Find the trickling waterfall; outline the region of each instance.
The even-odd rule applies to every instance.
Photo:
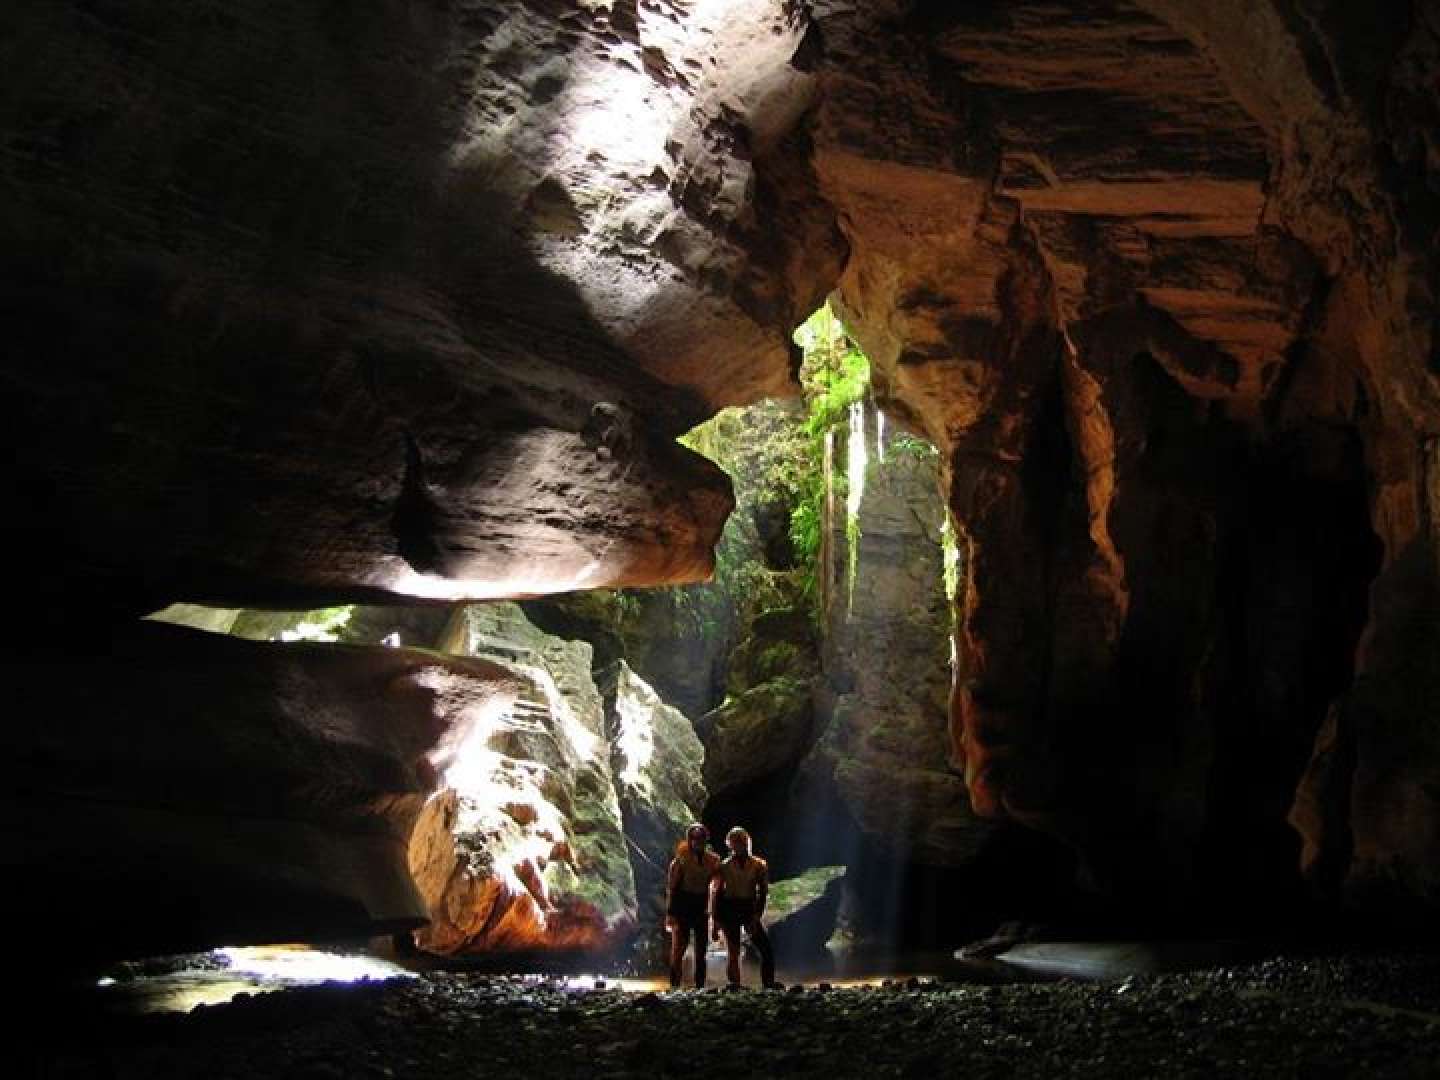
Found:
[[[852,403],[849,407],[849,435],[847,443],[847,519],[857,520],[863,496],[868,455],[865,443],[866,424],[865,420],[866,406],[863,400]]]
[[[834,503],[834,432],[826,430],[823,441],[822,468],[823,499],[817,574],[820,592],[820,610],[827,619],[833,602],[832,590],[834,553],[831,530],[835,512]]]
[[[857,575],[859,539],[859,515],[864,492],[868,455],[865,439],[866,425],[866,402],[862,399],[849,405],[849,427],[847,445],[846,533],[847,563],[846,588],[847,608],[852,606],[855,582]]]
[[[958,667],[958,658],[956,642],[957,618],[956,605],[959,586],[960,562],[960,550],[954,527],[947,511],[941,523],[941,540],[944,587],[949,610],[950,632],[949,658],[952,678]]]

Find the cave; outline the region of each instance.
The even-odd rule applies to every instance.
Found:
[[[1354,1058],[1371,1075],[1422,1075],[1434,1056],[1440,965],[1430,947],[1440,896],[1440,311],[1440,11],[1427,0],[1354,7],[1325,0],[878,0],[388,0],[368,5],[262,0],[15,0],[3,21],[3,260],[12,615],[3,632],[9,692],[4,913],[17,956],[73,988],[157,957],[229,947],[346,942],[457,961],[399,989],[288,991],[195,1018],[171,1071],[196,1073],[214,1031],[274,1054],[350,1009],[379,1031],[431,989],[518,1057],[598,1008],[634,1020],[624,1040],[587,1034],[553,1061],[556,1075],[586,1075],[596,1052],[616,1071],[671,1065],[662,1017],[750,1005],[521,981],[537,957],[643,955],[663,913],[665,862],[686,820],[752,824],[802,937],[961,954],[969,982],[888,973],[891,991],[756,996],[754,1023],[798,1030],[853,1007],[868,1018],[839,1050],[778,1048],[769,1068],[825,1071],[831,1051],[905,1072],[924,1045],[952,1068],[1055,1076],[1043,1054],[1064,1050],[1078,1074],[1247,1075]],[[154,1029],[111,1018],[78,1045],[35,1049],[41,1072],[142,1074]],[[1104,943],[1124,1001],[1101,979],[1050,991],[990,962],[1007,947],[1053,958],[1062,942]],[[1235,1018],[1234,1032],[1172,1039],[1165,1065],[1129,1037],[1178,995]],[[992,1017],[976,985],[1040,1003],[1054,1024]],[[1176,974],[1157,959],[1174,943],[1248,964]],[[944,1038],[936,1010],[993,1029],[985,1039]],[[1099,1009],[1113,1033],[1081,1040],[1070,1021]],[[1299,1004],[1317,1019],[1292,1041],[1245,1034],[1290,1030]],[[314,1033],[317,1061],[359,1052]],[[924,1039],[889,1038],[921,1015]]]

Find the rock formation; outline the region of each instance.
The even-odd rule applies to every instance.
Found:
[[[1435,26],[1420,8],[1373,28],[1368,49],[1340,49],[1349,31],[1338,14],[1301,21],[1277,5],[1076,4],[971,6],[948,15],[926,9],[867,24],[838,8],[818,10],[816,172],[852,249],[839,292],[893,407],[940,446],[967,556],[953,733],[976,810],[1041,825],[1078,846],[1105,889],[1165,906],[1219,901],[1230,914],[1289,904],[1298,848],[1285,826],[1286,808],[1329,700],[1344,691],[1366,616],[1367,586],[1423,534],[1418,465],[1435,391],[1425,365],[1433,333],[1434,137],[1419,132],[1435,101],[1413,78],[1433,52]]]
[[[766,911],[767,928],[778,957],[782,963],[810,960],[824,956],[827,944],[835,929],[840,906],[845,871],[843,866],[825,866],[811,869],[796,877],[779,880],[772,884]]]
[[[16,778],[4,795],[5,914],[11,925],[36,929],[18,945],[87,961],[208,945],[380,933],[418,926],[428,915],[406,868],[406,841],[427,797],[462,746],[521,693],[513,674],[490,662],[405,649],[313,644],[261,644],[174,626],[143,623],[108,641],[105,650],[8,659],[12,700],[6,737]]]
[[[667,870],[675,847],[690,823],[699,820],[707,798],[701,774],[704,751],[687,716],[668,704],[622,660],[616,662],[602,681],[605,702],[606,732],[611,751],[611,766],[633,873],[641,930],[660,928],[663,922]]]
[[[587,642],[562,639],[536,629],[515,604],[493,603],[454,608],[354,606],[305,612],[270,612],[175,605],[151,619],[274,642],[319,641],[394,646],[407,637],[415,646],[487,664],[508,694],[448,745],[446,767],[415,793],[410,815],[397,833],[408,840],[408,869],[423,902],[410,920],[429,919],[414,935],[420,948],[440,954],[605,949],[623,944],[636,927],[660,927],[668,859],[676,839],[706,803],[701,773],[703,750],[689,721],[618,660],[604,676],[601,689],[592,678],[592,648]]]
[[[1439,877],[1429,607],[1440,586],[1436,440],[1440,435],[1440,19],[1424,0],[1368,7],[1272,0],[879,1],[501,0],[365,5],[17,0],[6,13],[0,259],[6,290],[7,486],[20,618],[9,624],[16,684],[38,686],[66,667],[66,620],[83,605],[100,640],[171,602],[261,607],[480,598],[704,578],[732,495],[722,473],[672,438],[721,406],[794,389],[788,332],[831,291],[876,367],[879,404],[938,448],[949,509],[966,555],[950,735],[976,813],[1045,829],[1080,851],[1095,886],[1148,910],[1291,911],[1303,869],[1322,898],[1375,911],[1432,911]],[[255,685],[249,659],[281,648],[205,643],[223,652],[208,682],[282,703],[285,687]],[[97,676],[167,701],[162,657],[117,672],[98,649]],[[354,687],[324,664],[302,724],[321,724]],[[95,889],[62,847],[32,853],[30,876]],[[45,737],[82,756],[87,704],[79,701]],[[271,880],[252,905],[278,911],[293,893]],[[194,635],[143,628],[158,650]],[[260,707],[237,717],[238,730],[265,729]],[[138,821],[113,843],[160,835]]]
[[[495,659],[524,682],[509,710],[491,716],[488,726],[476,728],[443,778],[443,787],[427,804],[409,844],[409,866],[430,910],[431,923],[415,934],[423,949],[440,953],[600,948],[616,944],[634,928],[636,894],[619,805],[611,775],[603,703],[591,677],[589,645],[559,640],[534,629],[514,604],[496,603],[460,608],[451,635],[451,652]]]
[[[827,612],[819,696],[822,730],[802,766],[802,793],[794,811],[810,828],[828,832],[830,844],[839,839],[841,821],[850,820],[858,830],[900,858],[935,865],[959,865],[973,858],[991,830],[972,813],[963,778],[949,764],[948,716],[951,622],[944,558],[945,507],[939,489],[939,458],[932,446],[882,426],[874,405],[861,403],[851,437],[866,447],[848,481],[856,509],[852,526],[845,508],[831,524],[833,560],[823,571],[831,577],[832,608]]]

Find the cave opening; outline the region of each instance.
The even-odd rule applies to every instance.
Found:
[[[888,421],[871,388],[869,363],[828,303],[796,331],[801,396],[727,409],[680,439],[726,469],[737,503],[718,545],[713,581],[669,588],[589,591],[478,605],[342,606],[299,612],[171,606],[150,619],[281,645],[382,645],[433,650],[498,663],[524,687],[503,703],[479,704],[440,772],[441,789],[419,812],[407,862],[432,915],[432,925],[397,937],[403,952],[523,966],[559,956],[562,964],[623,944],[639,971],[655,964],[666,864],[688,821],[702,820],[717,839],[736,823],[747,827],[772,868],[776,936],[784,963],[808,970],[833,966],[836,954],[883,976],[899,951],[952,949],[1018,912],[1047,864],[1034,838],[976,820],[947,751],[955,608],[965,574],[942,494],[940,457],[932,444]],[[962,914],[940,915],[963,896]]]
[[[363,1072],[664,1073],[731,1060],[740,1031],[754,1071],[1029,1074],[1246,1075],[1358,1068],[1396,1077],[1433,1072],[1440,966],[1429,950],[1440,896],[1440,201],[1440,21],[1425,0],[1359,7],[1288,0],[885,0],[467,0],[463,3],[13,2],[0,38],[0,234],[12,616],[4,629],[9,782],[0,792],[0,911],[21,956],[90,980],[110,961],[233,944],[196,962],[255,982],[368,970],[280,942],[345,943],[430,975],[338,995],[321,988],[162,1025],[87,1029],[42,1051],[40,1074],[148,1075],[181,1030],[177,1073],[234,1074],[207,1054],[235,1029],[266,1074]],[[814,996],[608,994],[596,981],[521,978],[614,956],[630,975],[662,971],[665,880],[680,831],[698,817],[716,837],[745,824],[774,871],[771,918],[777,948],[816,959],[875,950],[892,979],[935,957],[955,984]],[[1016,987],[1018,956],[1053,975],[1068,950],[1114,986]],[[1198,939],[1186,967],[1267,961],[1169,978],[1167,947]]]

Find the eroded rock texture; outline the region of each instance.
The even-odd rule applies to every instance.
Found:
[[[833,577],[822,659],[818,736],[801,767],[803,777],[795,811],[803,828],[837,837],[839,822],[848,818],[867,839],[889,849],[895,859],[951,867],[974,858],[992,828],[973,814],[962,775],[950,765],[948,730],[951,618],[946,592],[942,530],[946,513],[939,486],[938,454],[921,440],[881,429],[877,410],[865,404],[849,436],[865,445],[864,464],[848,481],[857,505],[852,526],[843,513],[834,524],[833,562],[823,571]]]
[[[104,590],[121,611],[152,609],[174,598],[299,606],[367,595],[458,599],[702,578],[731,499],[723,475],[670,440],[715,407],[788,387],[788,329],[818,301],[839,263],[839,233],[785,178],[805,160],[780,150],[806,100],[788,59],[803,27],[763,0],[709,12],[683,4],[386,4],[352,12],[251,0],[241,4],[22,4],[11,11],[1,59],[8,75],[3,217],[12,442],[23,554],[49,589]]]
[[[832,286],[879,373],[882,404],[940,448],[950,508],[967,550],[951,737],[976,811],[1041,827],[1077,847],[1096,885],[1145,904],[1241,911],[1288,903],[1302,863],[1327,896],[1387,908],[1434,901],[1437,871],[1430,623],[1440,570],[1436,535],[1440,34],[1434,4],[1408,0],[1368,7],[1292,0],[1062,0],[960,4],[775,0],[286,4],[265,1],[135,4],[22,1],[7,11],[0,213],[15,587],[43,613],[81,596],[105,619],[189,600],[249,605],[534,594],[590,585],[703,577],[731,497],[723,476],[670,438],[716,407],[791,387],[786,334]]]
[[[486,661],[382,647],[260,644],[179,627],[144,623],[108,644],[107,650],[6,662],[11,702],[5,740],[15,776],[4,795],[5,916],[11,925],[33,928],[19,946],[71,961],[219,944],[376,934],[418,926],[428,914],[406,868],[406,845],[417,815],[460,746],[516,696],[521,685],[507,670]]]
[[[635,883],[638,915],[642,929],[653,930],[663,926],[667,873],[673,850],[691,823],[699,820],[707,798],[702,776],[704,750],[687,716],[666,702],[621,660],[602,679],[611,767]]]
[[[637,894],[611,768],[603,701],[591,677],[589,644],[555,638],[534,629],[514,604],[498,603],[460,608],[453,633],[452,652],[494,658],[521,680],[523,688],[507,709],[489,715],[488,724],[475,726],[418,821],[409,848],[409,866],[430,910],[431,924],[416,932],[416,942],[427,951],[445,953],[601,948],[615,944],[634,927]]]
[[[1328,703],[1347,690],[1376,569],[1378,598],[1413,545],[1432,546],[1423,510],[1423,444],[1437,417],[1432,373],[1435,198],[1433,15],[1417,4],[1367,23],[1364,49],[1339,8],[1296,13],[1290,5],[1065,3],[890,9],[870,21],[818,4],[815,170],[852,249],[839,293],[896,409],[944,449],[952,509],[968,551],[953,732],[976,810],[1041,825],[1080,848],[1097,883],[1150,904],[1185,906],[1203,896],[1234,912],[1287,901],[1300,851],[1285,815]],[[1429,728],[1392,697],[1380,731],[1344,735],[1348,765],[1329,757],[1330,846],[1340,880],[1356,888],[1377,874],[1430,876],[1435,860],[1378,823],[1399,820],[1368,778],[1394,774],[1389,732]],[[1382,624],[1400,615],[1375,604],[1359,672],[1404,666]],[[1433,818],[1415,765],[1405,814]],[[1347,829],[1365,844],[1350,861]]]

